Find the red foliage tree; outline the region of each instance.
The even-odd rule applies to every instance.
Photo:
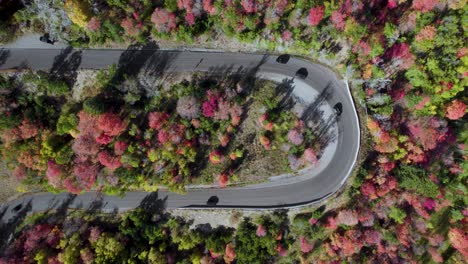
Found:
[[[157,130],[161,129],[167,122],[167,120],[169,117],[170,116],[166,113],[160,112],[150,112],[148,115],[149,123],[149,127]]]
[[[187,10],[188,12],[192,10],[193,6],[193,0],[177,0],[177,5],[179,9],[183,10]]]
[[[319,24],[322,19],[324,15],[324,6],[316,6],[318,7],[314,7],[309,10],[309,14],[308,21],[311,26],[315,26]]]
[[[151,20],[155,25],[156,29],[160,32],[164,33],[168,33],[172,31],[172,30],[176,28],[176,18],[175,14],[171,13],[164,9],[158,8],[156,8],[152,14],[151,19]]]
[[[60,186],[61,179],[60,179],[63,173],[63,167],[55,163],[55,161],[51,160],[49,160],[47,166],[46,176],[49,184],[52,186],[56,187],[56,188]]]
[[[438,0],[413,0],[412,8],[419,11],[423,12],[423,13],[431,11],[439,2]]]
[[[449,106],[448,105],[447,110],[446,117],[452,120],[457,120],[461,118],[465,115],[467,107],[465,103],[456,99],[457,100],[453,100]]]
[[[112,136],[109,136],[104,133],[103,133],[97,137],[96,140],[97,143],[102,145],[106,145],[112,142],[113,138]]]
[[[50,235],[55,233],[52,233],[53,226],[52,226],[48,224],[37,224],[31,229],[27,231],[23,232],[23,235],[27,238],[24,242],[24,250],[27,252],[35,251],[39,249],[39,248],[46,247],[46,243],[45,242],[49,241],[54,242],[55,239],[49,238],[49,234]],[[52,245],[50,246],[56,246],[56,243],[51,243]]]
[[[168,132],[165,130],[160,130],[158,133],[158,141],[162,144],[164,144],[170,140],[170,136],[169,132]]]
[[[225,254],[224,258],[225,262],[229,263],[233,261],[236,257],[236,253],[233,246],[230,243],[226,245]]]
[[[373,183],[369,181],[367,181],[363,183],[360,188],[362,194],[366,196],[371,200],[376,199],[378,198],[376,194],[376,189]]]
[[[121,155],[127,150],[128,146],[129,145],[125,142],[121,141],[117,141],[116,143],[115,141],[114,148],[114,153],[117,155]]]
[[[118,168],[122,167],[122,163],[120,161],[120,157],[112,157],[107,151],[103,151],[98,154],[98,159],[101,164],[110,170],[113,171]]]
[[[100,148],[98,144],[93,136],[88,134],[84,134],[86,135],[82,135],[75,139],[72,145],[73,150],[77,156],[94,156],[98,153]]]
[[[96,180],[96,178],[99,172],[99,168],[94,164],[88,161],[84,161],[86,162],[80,162],[75,164],[74,167],[74,173],[77,179],[80,184],[85,190],[89,190],[94,184]]]
[[[143,26],[142,24],[137,22],[134,18],[130,17],[127,17],[123,19],[120,24],[121,26],[125,31],[127,35],[132,36],[136,36],[141,33],[142,27]]]
[[[230,138],[228,134],[221,134],[223,135],[219,135],[218,138],[222,147],[226,147],[230,141]]]
[[[407,126],[413,139],[417,142],[420,143],[425,151],[431,150],[435,148],[441,135],[439,125],[441,124],[434,119],[422,118],[419,118],[408,121]]]
[[[117,136],[124,132],[126,128],[126,124],[117,114],[111,113],[104,113],[98,117],[98,127],[105,135],[110,136]]]
[[[21,124],[18,128],[22,139],[28,139],[36,136],[39,132],[39,127],[36,125],[32,124],[29,120],[25,119],[26,120],[23,120]]]
[[[266,150],[270,150],[271,148],[271,142],[269,138],[265,136],[261,135],[259,139],[260,143]]]
[[[461,253],[468,262],[468,235],[467,231],[459,228],[454,227],[449,229],[448,236],[451,245]]]
[[[223,188],[226,187],[229,180],[229,175],[227,173],[223,173],[218,176],[218,180],[219,186]]]
[[[214,150],[214,151],[210,153],[209,157],[209,161],[213,164],[219,164],[223,162],[224,161],[224,157],[219,150]]]
[[[218,107],[218,102],[220,98],[220,96],[208,90],[207,94],[208,96],[208,100],[204,101],[202,105],[202,112],[205,117],[213,117]]]
[[[203,8],[209,15],[213,15],[216,14],[216,8],[213,4],[213,0],[202,0]]]
[[[411,54],[409,46],[407,43],[396,43],[386,52],[386,56],[397,62],[397,63],[401,69],[407,69],[413,65],[415,59],[413,54]]]
[[[79,184],[75,182],[72,178],[66,178],[63,182],[63,186],[65,187],[67,191],[73,194],[79,194],[83,191],[82,190],[79,185]]]

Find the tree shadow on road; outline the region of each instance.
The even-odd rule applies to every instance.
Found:
[[[67,47],[61,51],[59,55],[54,58],[54,61],[49,73],[55,80],[59,80],[63,81],[69,85],[69,87],[73,87],[77,77],[77,71],[81,65],[82,57],[82,51],[74,51],[73,47]]]
[[[164,213],[166,207],[167,201],[167,195],[165,198],[161,199],[160,200],[157,190],[156,192],[152,192],[142,199],[138,208],[140,208],[147,212],[154,214],[161,215]]]
[[[322,107],[326,106],[331,98],[333,94],[333,88],[331,87],[331,83],[328,83],[326,87],[322,91],[314,100],[313,102],[308,105],[301,115],[301,120],[303,120],[307,126],[312,128],[314,130],[315,138],[313,144],[318,144],[321,151],[323,151],[327,146],[329,144],[333,142],[337,139],[338,133],[334,128],[336,123],[338,119],[337,115],[334,113],[327,117],[325,117],[325,113]]]
[[[16,229],[26,218],[28,213],[32,208],[32,203],[30,199],[28,202],[22,204],[21,208],[15,212],[12,218],[5,222],[0,220],[0,256],[2,256],[6,248],[12,240]],[[18,207],[15,206],[13,209],[8,207],[4,209],[1,215],[2,217],[6,214],[7,210],[11,210]]]
[[[5,49],[0,49],[0,66],[6,63],[6,62],[10,55],[10,51]]]

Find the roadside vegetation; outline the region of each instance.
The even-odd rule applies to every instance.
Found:
[[[466,35],[468,8],[465,1],[442,0],[290,1],[285,0],[271,1],[165,1],[163,5],[152,1],[90,1],[88,5],[77,5],[77,1],[69,1],[63,20],[71,19],[56,34],[65,36],[75,45],[90,45],[137,41],[145,42],[149,39],[166,39],[191,42],[201,35],[215,40],[218,33],[234,39],[255,44],[274,51],[288,50],[315,58],[326,58],[345,74],[367,110],[366,123],[374,147],[360,166],[358,175],[350,188],[351,202],[339,209],[306,215],[297,216],[290,228],[294,233],[292,244],[281,244],[281,248],[273,258],[281,263],[310,262],[359,262],[382,263],[405,262],[432,263],[462,263],[468,260],[467,156],[468,132],[466,114],[467,58]],[[36,0],[32,8],[21,9],[15,17],[22,27],[37,25],[55,25],[33,10],[43,1]],[[61,2],[47,8],[62,9]],[[260,237],[251,235],[251,239],[261,241]],[[251,250],[252,256],[263,251]],[[242,250],[235,249],[240,259]],[[252,250],[257,247],[257,243],[251,243]]]

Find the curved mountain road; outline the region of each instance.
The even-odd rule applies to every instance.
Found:
[[[309,204],[326,198],[338,190],[350,175],[356,163],[359,150],[360,138],[359,120],[346,82],[337,78],[336,74],[323,66],[293,57],[285,64],[276,63],[277,56],[252,54],[181,51],[141,50],[80,50],[32,49],[5,49],[0,51],[0,70],[28,67],[35,69],[58,71],[72,69],[95,69],[106,68],[113,63],[122,64],[129,62],[133,63],[128,71],[138,71],[142,69],[157,74],[176,72],[191,72],[195,71],[252,73],[258,77],[275,80],[285,79],[292,80],[298,90],[298,97],[305,101],[313,102],[320,93],[327,89],[330,93],[324,107],[330,110],[336,103],[341,103],[343,111],[333,124],[338,129],[333,149],[322,156],[320,168],[312,169],[295,177],[284,177],[260,184],[222,189],[212,188],[190,188],[185,196],[163,190],[151,195],[145,192],[129,192],[123,197],[100,195],[92,192],[79,195],[68,201],[67,208],[88,208],[99,195],[103,210],[117,210],[121,211],[137,207],[143,202],[156,199],[164,200],[166,207],[171,208],[252,208],[258,209],[289,208]],[[19,210],[19,204],[28,204],[28,211],[35,212],[57,207],[69,198],[68,194],[35,193],[27,195],[3,205],[5,212],[0,218],[6,220]],[[309,75],[302,80],[295,76],[296,71],[303,67],[307,69]],[[216,206],[207,206],[207,201],[212,196],[217,196],[219,200]],[[150,67],[142,68],[142,63]]]

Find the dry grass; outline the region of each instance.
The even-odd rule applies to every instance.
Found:
[[[0,203],[5,202],[20,194],[17,190],[17,188],[19,184],[13,177],[11,177],[9,170],[8,170],[3,162],[1,162],[0,165],[0,187],[1,185],[0,192]]]

